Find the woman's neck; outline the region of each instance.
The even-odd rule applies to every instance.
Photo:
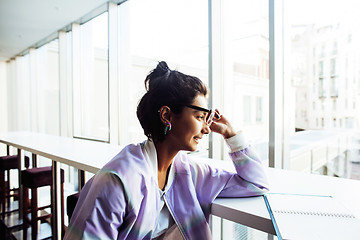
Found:
[[[156,152],[157,154],[158,172],[167,172],[168,169],[172,163],[174,158],[179,151],[172,148],[170,143],[169,145],[167,141],[162,141],[164,142],[159,142],[155,144]]]
[[[163,190],[164,190],[167,183],[168,175],[170,169],[171,163],[172,165],[173,160],[178,152],[178,150],[174,150],[171,146],[168,141],[162,141],[164,142],[159,142],[155,144],[157,155],[158,170],[157,174],[158,182],[158,187]]]

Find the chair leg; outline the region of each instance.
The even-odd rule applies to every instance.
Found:
[[[61,237],[63,238],[65,234],[65,230],[64,217],[64,183],[61,183],[61,235],[62,233]]]
[[[51,210],[51,218],[50,220],[52,232],[52,236],[54,236],[55,228],[56,228],[55,223],[55,219],[56,215],[55,210],[53,195],[53,192],[54,190],[52,185],[50,185],[50,193],[51,199],[50,197],[51,204],[50,202]]]
[[[63,238],[65,234],[65,230],[64,215],[64,183],[61,183],[60,187],[61,189],[61,200],[60,204],[61,214],[61,232],[58,234],[61,234],[61,238]],[[51,221],[52,235],[55,231],[55,227],[56,229],[55,222],[55,218],[56,216],[55,211],[55,207],[53,204],[53,196],[52,194],[53,190],[52,186],[50,186],[51,196]]]
[[[2,215],[4,218],[5,214],[5,197],[6,193],[5,184],[5,173],[4,171],[0,171],[0,196],[1,200],[0,198],[2,209]]]
[[[5,194],[8,194],[9,196],[8,198],[7,196],[7,204],[8,208],[10,205],[10,194],[11,196],[10,187],[10,170],[7,170],[7,174],[6,189]],[[15,201],[15,198],[14,199]]]
[[[28,223],[27,216],[29,205],[28,206],[29,201],[28,196],[28,188],[24,187],[23,188],[23,239],[27,239],[27,235]]]
[[[38,206],[37,195],[37,190],[38,189],[34,188],[32,189],[31,190],[31,226],[32,240],[36,240],[38,231],[37,214],[38,216],[37,210]]]

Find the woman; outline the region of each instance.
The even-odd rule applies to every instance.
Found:
[[[127,146],[86,183],[80,195],[78,203],[74,211],[65,239],[207,239],[211,239],[211,233],[208,225],[211,204],[216,197],[243,197],[260,195],[267,191],[268,186],[263,167],[255,152],[245,141],[241,132],[236,133],[226,118],[215,111],[206,109],[207,87],[197,78],[169,69],[165,62],[160,62],[156,68],[146,77],[145,84],[147,91],[138,104],[137,115],[148,141],[139,144]],[[230,148],[230,155],[236,169],[236,173],[227,172],[193,160],[180,150],[195,151],[202,137],[212,131],[222,135]]]

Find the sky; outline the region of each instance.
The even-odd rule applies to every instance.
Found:
[[[360,1],[356,0],[304,0],[300,1],[296,0],[284,0],[284,8],[286,13],[287,13],[293,24],[309,24],[313,23],[319,25],[329,24],[334,23],[347,21],[354,22],[359,20]]]

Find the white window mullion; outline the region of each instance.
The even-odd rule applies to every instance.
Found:
[[[110,143],[115,144],[119,144],[119,119],[120,115],[119,110],[119,94],[118,90],[119,88],[118,84],[119,80],[118,71],[118,43],[119,45],[118,36],[118,9],[116,4],[109,2],[108,5],[108,17],[109,35],[108,39],[109,43],[108,59],[109,73],[109,109],[109,137]]]
[[[223,70],[222,47],[223,45],[221,29],[222,23],[222,11],[221,7],[222,1],[210,1],[209,2],[209,68],[209,85],[211,92],[209,100],[209,108],[217,107],[221,112],[223,109],[222,102],[223,104]],[[209,157],[217,159],[223,159],[223,141],[218,134],[210,134],[209,139]]]
[[[31,94],[30,105],[30,113],[31,127],[31,131],[37,132],[39,131],[38,114],[38,88],[36,62],[36,51],[34,48],[30,48],[29,50],[29,54],[30,74],[30,90]]]
[[[73,103],[73,130],[75,129],[81,129],[81,118],[76,118],[74,117],[80,114],[74,114],[75,112],[77,113],[81,113],[81,103],[80,94],[78,94],[74,95],[75,92],[80,92],[80,88],[81,86],[80,82],[81,78],[80,57],[80,25],[76,23],[73,23],[72,26],[72,75],[73,89],[72,93]],[[76,95],[80,99],[74,99]],[[73,135],[75,135],[74,131],[73,131]]]
[[[72,137],[73,135],[73,66],[72,62],[73,58],[72,54],[73,50],[72,43],[72,38],[73,34],[72,31],[67,33],[66,34],[66,58],[65,60],[66,66],[62,66],[66,68],[66,101],[67,107],[66,105],[67,117],[66,121],[67,131],[67,137]]]
[[[223,84],[221,51],[222,51],[221,47],[222,43],[221,38],[221,5],[222,1],[216,1],[208,0],[208,10],[209,40],[209,85],[211,93],[209,99],[209,108],[217,107],[221,111],[221,99],[223,95],[220,89],[222,84]],[[222,159],[223,157],[223,141],[218,134],[210,134],[209,139],[209,158]],[[223,233],[222,225],[223,219],[211,215],[211,230],[213,239],[220,239],[224,238]]]
[[[72,104],[72,59],[71,55],[72,52],[71,41],[69,41],[69,36],[71,36],[71,32],[67,33],[63,31],[59,31],[59,73],[60,103],[60,135],[66,137],[72,137]]]
[[[128,82],[130,74],[131,67],[130,50],[130,31],[129,27],[130,9],[129,4],[126,3],[118,6],[118,17],[119,15],[118,24],[118,55],[119,83],[118,87],[119,97],[119,113],[118,117],[122,119],[119,120],[119,144],[122,145],[128,144],[131,140],[131,138],[129,135],[129,122],[127,117],[121,117],[120,113],[130,113],[129,102],[129,93],[130,91]]]
[[[60,135],[66,137],[70,137],[68,130],[67,121],[68,110],[67,107],[67,78],[66,57],[66,34],[63,30],[58,33],[59,35],[59,68],[60,100]]]
[[[291,54],[291,34],[284,34],[290,31],[291,27],[291,21],[284,21],[284,19],[289,19],[290,12],[282,10],[282,25],[283,45],[283,83],[283,105],[284,103],[283,112],[283,160],[283,169],[290,169],[290,137],[295,131],[295,113],[293,109],[295,105],[294,100],[295,102],[294,92],[293,92],[290,79],[291,79],[291,60],[290,62]],[[285,10],[286,5],[291,3],[282,0],[280,7]]]
[[[269,166],[276,168],[284,168],[284,138],[285,134],[284,123],[284,91],[283,58],[283,14],[282,1],[269,0],[269,42],[270,46],[269,61],[269,110]]]

